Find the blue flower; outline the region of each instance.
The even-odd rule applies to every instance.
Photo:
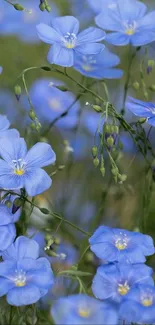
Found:
[[[126,296],[121,305],[120,310],[120,317],[125,321],[141,324],[151,324],[155,323],[155,288],[154,286],[146,285],[139,284],[134,287]]]
[[[2,73],[3,69],[0,65],[0,75]]]
[[[145,4],[139,1],[133,0],[118,0],[116,8],[112,10],[108,8],[103,11],[95,18],[96,24],[106,30],[114,32],[107,34],[106,41],[114,45],[122,46],[130,43],[134,46],[140,46],[151,43],[155,40],[155,28],[154,24],[155,16],[155,11],[149,12],[151,13],[146,14],[147,8]]]
[[[66,67],[70,67],[74,65],[75,56],[76,52],[78,54],[87,55],[92,54],[96,54],[100,52],[104,49],[104,45],[97,43],[105,38],[105,32],[99,29],[94,27],[90,27],[83,31],[78,34],[79,30],[79,21],[75,17],[71,16],[66,16],[62,17],[59,17],[52,20],[52,27],[45,24],[38,24],[37,29],[39,38],[46,43],[51,44],[52,46],[49,52],[47,57],[48,61],[52,64],[57,64]]]
[[[7,208],[7,206],[3,204],[0,204],[0,256],[2,253],[2,251],[6,250],[13,242],[16,236],[16,229],[14,223],[15,222],[14,217],[9,208]]]
[[[83,324],[81,325],[88,324],[102,324],[109,325],[113,324],[113,325],[117,324],[118,320],[118,314],[116,308],[113,304],[101,302],[91,297],[81,294],[73,295],[66,297],[58,299],[54,304],[51,311],[52,316],[56,325],[64,324],[67,325],[72,325],[70,324],[78,325]]]
[[[74,68],[80,72],[82,74],[88,77],[100,79],[106,78],[111,79],[118,78],[118,79],[122,77],[123,73],[124,72],[120,69],[113,68],[120,63],[120,60],[118,56],[112,53],[106,48],[105,47],[104,51],[96,55],[76,55],[75,57],[75,61]]]
[[[155,250],[152,238],[150,236],[146,235],[136,232],[132,232],[122,229],[112,228],[104,226],[100,226],[95,232],[89,240],[91,249],[96,255],[98,257],[108,262],[112,262],[129,263],[133,264],[136,263],[142,263],[146,261],[145,256],[148,256],[154,254]]]
[[[117,0],[94,0],[96,1],[92,0],[87,0],[88,3],[92,9],[95,13],[96,14],[98,14],[103,11],[107,8],[111,9],[115,9],[117,5]]]
[[[49,261],[45,258],[38,258],[39,246],[35,241],[22,236],[16,239],[15,243],[10,246],[3,256],[4,260],[5,261],[0,263],[0,297],[7,295],[7,302],[12,305],[16,306],[29,305],[35,303],[42,297],[47,294],[49,288],[53,285],[54,281],[53,273],[51,269]]]
[[[133,114],[142,118],[144,118],[148,119],[147,123],[155,127],[155,104],[154,104],[150,102],[145,102],[128,96],[128,99],[126,104],[126,108],[130,110]]]
[[[41,21],[48,24],[50,20],[52,17],[56,17],[59,13],[59,11],[55,4],[49,1],[49,5],[51,5],[52,9],[50,15],[46,10],[43,12],[39,9],[39,5],[38,0],[22,0],[22,4],[21,5],[27,10],[19,11],[21,12],[14,10],[13,6],[9,6],[4,0],[1,4],[1,17],[0,34],[7,35],[15,35],[20,39],[25,42],[32,43],[37,43],[40,41],[37,34],[36,29],[36,24],[39,24]]]
[[[34,196],[39,194],[45,191],[51,186],[52,182],[51,178],[48,175],[41,167],[44,167],[55,162],[56,156],[50,145],[45,143],[36,143],[27,153],[27,148],[25,140],[22,138],[17,138],[11,139],[5,138],[0,141],[0,155],[4,160],[0,159],[0,188],[5,189],[18,189],[25,188],[27,192],[30,196]]]
[[[8,137],[12,138],[13,137],[19,137],[19,132],[15,129],[9,129],[8,131],[9,125],[10,127],[10,123],[9,121],[5,115],[0,115],[0,138]]]
[[[50,123],[56,118],[66,111],[75,101],[75,97],[72,93],[68,91],[64,92],[53,86],[57,86],[62,85],[62,82],[56,80],[46,79],[40,79],[35,82],[30,90],[30,94],[31,98],[39,119]],[[64,129],[76,127],[75,126],[77,122],[78,116],[79,103],[75,103],[71,108],[67,115],[61,118],[56,124],[59,128],[60,127]]]
[[[131,265],[119,264],[111,264],[100,266],[97,270],[97,272],[93,280],[92,289],[93,293],[96,298],[103,300],[107,299],[115,302],[120,303],[135,284],[140,283],[145,283],[151,285],[155,284],[151,276],[153,274],[153,270],[145,264],[139,264]]]

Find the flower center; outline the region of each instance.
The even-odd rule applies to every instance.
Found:
[[[82,65],[83,71],[84,69],[87,73],[88,72],[92,71],[92,69],[91,65],[87,64],[83,64],[85,65]]]
[[[54,111],[60,111],[61,108],[60,101],[54,98],[53,99],[49,99],[49,107]]]
[[[15,174],[19,176],[23,175],[25,171],[24,166],[25,168],[25,161],[24,163],[23,159],[19,158],[21,159],[16,160],[12,160],[14,173]]]
[[[136,23],[134,20],[132,23],[128,22],[125,22],[124,27],[125,25],[125,33],[130,36],[134,34],[136,30]]]
[[[119,250],[123,250],[127,248],[127,239],[125,238],[118,238],[115,242],[115,247]]]
[[[90,316],[90,310],[86,308],[79,308],[78,312],[81,317],[86,318]]]
[[[119,294],[123,296],[127,294],[130,289],[130,288],[127,283],[126,281],[124,284],[119,284],[118,286],[118,290]]]
[[[23,270],[17,271],[17,270],[15,271],[16,275],[14,279],[14,281],[17,287],[22,287],[26,285],[26,274]]]
[[[92,57],[94,56],[90,56],[86,57],[88,56],[83,56],[81,63],[81,65],[84,71],[85,70],[86,72],[93,71],[95,67],[94,65],[96,64],[96,60]]]
[[[142,302],[143,306],[148,307],[152,305],[153,303],[153,298],[151,297],[146,298],[142,299]]]
[[[69,33],[69,32],[64,36],[64,40],[63,41],[66,48],[71,49],[75,48],[76,44],[77,37],[76,36],[74,33]]]

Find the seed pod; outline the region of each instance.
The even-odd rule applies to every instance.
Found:
[[[15,9],[19,11],[24,11],[22,10],[26,9],[19,4],[15,4],[13,5]]]
[[[92,105],[93,109],[97,112],[99,113],[103,111],[102,110],[101,106],[97,105]]]
[[[93,161],[94,166],[97,167],[98,167],[99,163],[99,159],[96,157]]]
[[[138,82],[136,80],[135,83],[134,81],[132,85],[135,90],[139,90],[140,86]]]
[[[98,150],[97,146],[93,146],[92,149],[92,154],[94,158],[97,156],[98,152]]]
[[[14,88],[15,95],[17,100],[19,101],[21,93],[21,87],[17,84]]]

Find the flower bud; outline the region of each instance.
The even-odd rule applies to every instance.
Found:
[[[51,12],[51,7],[48,5],[46,5],[45,8],[47,12]]]
[[[15,207],[19,207],[22,206],[23,202],[23,200],[19,198],[16,198],[13,203],[13,204]]]
[[[113,167],[111,170],[111,171],[114,176],[118,176],[119,171],[117,167]]]
[[[109,147],[112,147],[114,144],[114,139],[111,135],[106,139],[108,140],[106,140]]]
[[[147,71],[148,74],[151,73],[153,68],[155,64],[155,61],[153,60],[148,60],[148,64]]]
[[[155,91],[155,84],[154,84],[150,86],[150,89],[153,91]]]
[[[139,90],[140,86],[138,82],[136,80],[135,83],[134,81],[132,85],[135,90]]]
[[[98,152],[98,150],[97,146],[93,146],[92,149],[92,154],[94,158],[97,156]]]
[[[6,199],[5,204],[8,208],[11,208],[12,204],[13,203],[9,200],[7,200]]]
[[[14,88],[15,95],[17,100],[19,101],[21,93],[21,87],[17,84]]]
[[[140,122],[142,124],[146,122],[147,120],[147,118],[139,118],[138,122],[139,120],[139,124]]]
[[[101,166],[100,171],[103,177],[105,176],[105,169],[106,168],[102,167]]]
[[[34,120],[36,117],[36,115],[33,109],[30,109],[29,114],[30,119]]]
[[[55,237],[54,242],[56,245],[60,245],[61,241],[62,240],[58,237]]]
[[[15,9],[19,11],[24,11],[22,10],[26,9],[19,4],[15,4],[13,5]]]
[[[121,175],[120,173],[118,176],[119,179],[122,183],[126,181],[127,179],[127,175],[123,174]]]
[[[99,163],[99,159],[96,157],[93,161],[94,166],[97,167],[98,167]]]
[[[110,124],[105,124],[104,127],[104,132],[108,134],[112,133],[112,125]]]
[[[102,110],[101,106],[97,105],[92,105],[93,109],[97,112],[99,113],[103,111]]]
[[[45,3],[43,2],[44,3],[40,3],[39,7],[41,11],[44,11],[45,9]]]

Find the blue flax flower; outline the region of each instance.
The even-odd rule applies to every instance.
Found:
[[[129,96],[126,104],[126,108],[130,110],[133,114],[142,118],[144,118],[148,119],[148,123],[153,126],[155,126],[155,104],[154,104],[150,102],[146,102],[130,97]]]
[[[107,303],[103,303],[91,297],[82,294],[74,295],[58,299],[54,304],[51,311],[52,316],[56,325],[64,324],[69,325],[75,324],[73,325],[96,324],[102,324],[109,325],[113,324],[113,325],[117,324],[118,318],[117,311],[113,304]]]
[[[133,323],[144,324],[151,324],[155,323],[155,288],[154,286],[146,285],[139,284],[134,287],[126,296],[121,305],[120,310],[120,317],[125,321]]]
[[[29,305],[35,303],[42,297],[47,294],[49,288],[53,285],[54,281],[53,273],[51,269],[49,261],[45,258],[38,258],[39,254],[39,245],[33,240],[27,238],[23,236],[17,238],[14,244],[12,244],[4,254],[4,262],[0,263],[0,297],[7,295],[7,302],[12,305],[16,306]]]
[[[2,204],[0,204],[0,254],[2,254],[2,251],[6,250],[13,242],[16,236],[16,229],[14,223],[14,216],[6,205]]]
[[[146,235],[136,232],[132,232],[122,229],[112,228],[104,226],[100,226],[95,232],[89,240],[91,249],[96,255],[98,257],[108,262],[112,262],[129,263],[133,264],[136,263],[142,263],[146,261],[145,256],[148,256],[154,254],[155,250],[152,238],[150,236]]]
[[[45,191],[51,186],[52,182],[51,178],[48,175],[41,167],[44,167],[55,162],[56,156],[50,145],[45,143],[36,143],[28,152],[27,150],[26,141],[22,138],[16,138],[12,139],[4,138],[0,141],[0,155],[4,160],[0,159],[0,188],[5,189],[18,189],[25,188],[27,192],[30,196],[34,196],[39,194]]]
[[[9,138],[15,137],[19,137],[19,132],[15,129],[7,129],[10,127],[10,123],[6,116],[4,115],[0,115],[0,139],[6,137],[11,137]]]
[[[37,30],[39,38],[46,43],[51,44],[52,46],[48,54],[47,58],[50,63],[55,64],[66,67],[70,67],[74,65],[74,60],[75,54],[89,55],[90,54],[96,54],[100,52],[104,49],[104,45],[97,43],[105,38],[105,32],[100,29],[94,27],[90,27],[83,31],[78,34],[79,30],[79,21],[75,17],[71,16],[66,16],[62,17],[59,17],[52,20],[52,27],[45,24],[40,24],[37,26]]]
[[[118,56],[112,53],[107,49],[104,49],[104,51],[96,55],[76,55],[75,57],[75,61],[74,68],[82,74],[88,77],[99,79],[107,78],[109,79],[113,79],[117,78],[118,79],[122,77],[123,73],[124,72],[120,69],[113,68],[120,63],[120,60]]]
[[[97,25],[105,30],[112,31],[112,33],[107,34],[106,38],[107,42],[112,43],[110,44],[121,46],[126,45],[130,43],[134,46],[140,46],[151,43],[155,40],[155,27],[154,23],[155,19],[155,11],[149,12],[151,13],[146,14],[147,8],[145,4],[139,1],[133,0],[118,0],[116,8],[112,10],[108,8],[101,12],[95,19]]]
[[[2,73],[3,69],[0,65],[0,75]]]
[[[55,86],[64,85],[59,81],[46,78],[48,79],[40,79],[35,82],[32,87],[30,91],[31,98],[39,119],[50,123],[56,118],[60,116],[74,103],[75,97],[72,93],[68,91],[64,92],[56,88]],[[75,103],[72,107],[68,114],[57,121],[56,125],[61,128],[65,129],[75,127],[76,123],[77,123],[78,115],[79,103]]]
[[[151,276],[153,274],[153,270],[145,264],[139,264],[131,265],[119,264],[115,264],[111,264],[100,266],[97,270],[97,272],[93,280],[92,290],[96,298],[103,300],[107,299],[115,302],[120,303],[135,284],[139,283],[143,283],[151,285],[155,284]]]
[[[111,9],[115,9],[117,5],[117,0],[94,0],[96,1],[92,0],[87,0],[88,3],[92,9],[95,13],[96,14],[98,14],[103,11],[107,8]]]

